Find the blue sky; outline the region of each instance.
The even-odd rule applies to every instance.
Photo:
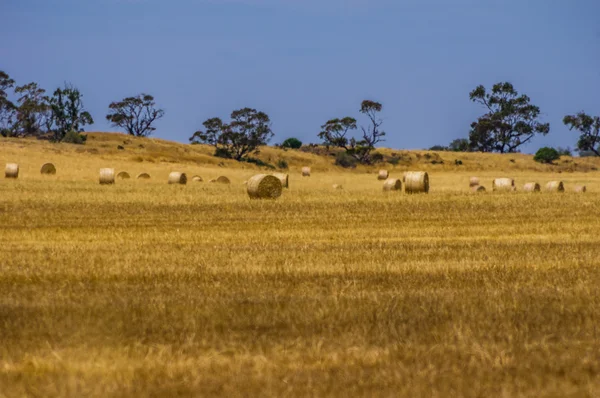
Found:
[[[544,145],[574,146],[578,137],[561,124],[563,115],[581,110],[600,115],[600,1],[596,0],[155,0],[0,0],[0,37],[0,67],[21,83],[36,81],[50,92],[68,80],[83,92],[85,105],[97,121],[88,131],[117,131],[105,119],[109,102],[142,92],[151,93],[167,115],[157,123],[156,137],[186,142],[205,119],[216,116],[227,118],[232,110],[247,106],[267,112],[273,121],[274,144],[294,135],[305,142],[318,142],[319,127],[331,117],[356,116],[363,98],[383,102],[384,129],[388,134],[385,146],[397,148],[424,148],[467,136],[470,123],[484,111],[468,99],[469,92],[480,83],[488,87],[499,81],[510,81],[542,109],[543,120],[552,123],[549,136],[537,138],[522,150],[529,153]]]

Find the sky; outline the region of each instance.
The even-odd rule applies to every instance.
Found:
[[[156,123],[155,137],[184,142],[210,117],[228,119],[232,110],[249,107],[268,113],[275,136],[270,143],[279,143],[289,137],[297,137],[305,143],[317,143],[320,126],[333,117],[352,116],[367,124],[358,111],[364,98],[383,103],[382,120],[388,138],[382,146],[407,149],[426,148],[468,136],[469,125],[486,111],[469,100],[469,92],[482,83],[487,88],[500,81],[508,81],[540,107],[542,121],[552,123],[549,136],[535,138],[521,150],[531,153],[543,146],[576,147],[577,133],[569,131],[561,122],[564,115],[583,111],[600,116],[600,0],[137,0],[0,0],[0,67],[20,84],[35,81],[50,92],[69,81],[83,93],[85,105],[96,121],[86,131],[121,131],[105,120],[109,103],[144,92],[151,94],[167,114]]]

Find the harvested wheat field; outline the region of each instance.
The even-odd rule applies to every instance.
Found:
[[[0,139],[0,164],[14,162],[20,165],[19,179],[0,179],[0,396],[191,396],[268,396],[543,397],[600,396],[600,218],[600,177],[596,170],[557,173],[516,153],[516,167],[498,155],[464,154],[461,168],[444,165],[415,165],[389,170],[397,177],[410,168],[429,172],[429,195],[385,194],[376,176],[379,168],[348,171],[333,166],[330,159],[294,151],[260,150],[263,161],[289,155],[291,186],[275,201],[251,201],[243,183],[262,169],[225,160],[225,170],[208,155],[210,148],[196,145],[177,163],[167,142],[147,139],[143,153],[134,138],[131,147],[118,151],[108,135],[91,135],[84,146]],[[486,187],[499,175],[510,175],[519,187],[528,182],[563,181],[565,193],[483,192],[474,196],[466,182],[475,172]],[[153,178],[141,184],[98,185],[98,170],[108,166],[134,174],[149,173]],[[175,189],[165,183],[172,169],[203,176],[227,175],[233,184],[187,184]],[[38,170],[54,147],[61,149],[51,157],[62,168],[51,181]],[[313,177],[302,179],[301,168],[310,163]],[[573,192],[577,185],[588,187],[585,195]],[[343,195],[331,188],[333,184],[344,185]]]

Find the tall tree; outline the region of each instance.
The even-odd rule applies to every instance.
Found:
[[[50,109],[48,102],[48,97],[44,95],[46,91],[38,86],[34,81],[25,85],[16,87],[15,92],[19,97],[17,100],[15,132],[17,136],[22,136],[39,135],[43,133],[42,126],[48,126],[48,118],[51,118]]]
[[[578,142],[577,147],[580,152],[592,151],[596,156],[600,156],[600,116],[590,116],[583,112],[580,112],[575,115],[568,115],[564,117],[563,122],[571,130],[576,130],[580,132],[580,136]]]
[[[14,125],[16,116],[16,106],[9,100],[7,91],[13,87],[14,87],[15,82],[5,71],[0,71],[0,135],[5,136],[11,135],[11,131]]]
[[[52,121],[54,126],[53,137],[54,141],[62,141],[69,132],[73,132],[77,133],[82,132],[85,125],[94,124],[93,119],[89,112],[85,111],[82,99],[82,95],[78,89],[70,85],[66,85],[63,89],[59,88],[55,90],[53,97],[49,98],[49,103],[52,114]]]
[[[353,130],[357,129],[357,120],[351,117],[346,117],[341,119],[337,118],[329,120],[321,127],[321,132],[317,135],[323,140],[323,144],[328,147],[332,146],[344,149],[348,155],[350,155],[362,163],[368,164],[372,162],[371,154],[377,144],[384,141],[385,132],[379,129],[383,122],[378,116],[378,113],[382,111],[382,104],[374,101],[366,100],[361,103],[360,112],[368,118],[370,123],[367,127],[361,126],[362,134],[361,138],[348,137],[348,133]]]
[[[539,122],[540,108],[531,104],[528,96],[519,94],[509,82],[495,84],[490,92],[486,91],[485,87],[481,85],[470,93],[471,101],[481,104],[487,109],[487,113],[471,124],[471,130],[469,136],[471,148],[478,151],[489,152],[496,151],[501,153],[516,152],[520,146],[528,142],[536,135],[547,135],[550,129],[550,124]]]
[[[266,113],[250,108],[244,108],[231,112],[231,122],[227,124],[223,123],[221,119],[217,118],[213,118],[206,120],[203,124],[206,131],[197,131],[189,139],[191,143],[203,143],[215,146],[215,155],[223,157],[233,158],[239,161],[245,159],[250,153],[255,153],[260,145],[266,145],[273,135],[270,119]]]
[[[156,129],[153,125],[155,121],[163,117],[166,112],[162,109],[156,108],[156,104],[152,95],[142,93],[135,97],[128,97],[118,102],[114,102],[109,105],[110,113],[106,115],[106,119],[111,122],[113,126],[124,128],[128,134],[136,136],[146,137],[152,134]]]
[[[323,140],[323,144],[327,146],[339,147],[348,151],[350,139],[346,136],[348,132],[357,128],[357,123],[356,119],[349,117],[345,117],[341,119],[337,118],[329,120],[321,127],[322,131],[317,135]]]

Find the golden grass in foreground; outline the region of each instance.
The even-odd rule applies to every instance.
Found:
[[[22,175],[18,180],[0,179],[0,397],[29,396],[394,396],[527,396],[531,397],[594,396],[600,395],[600,193],[599,173],[550,174],[531,172],[481,172],[481,183],[491,189],[491,178],[505,175],[516,179],[519,190],[525,181],[545,182],[561,178],[569,191],[576,183],[588,185],[589,193],[469,193],[469,173],[431,173],[431,195],[383,193],[375,175],[329,172],[302,179],[298,170],[290,174],[290,187],[278,201],[251,201],[242,182],[257,171],[196,165],[139,164],[84,157],[70,168],[59,167],[68,157],[50,159],[58,166],[57,176],[39,176],[40,158],[21,153]],[[185,186],[167,185],[167,175],[174,169],[211,178],[228,174],[232,185],[196,183]],[[103,166],[127,170],[132,176],[148,169],[153,179],[117,181],[115,186],[99,186],[98,169]],[[343,192],[330,189],[333,183],[343,184]]]

